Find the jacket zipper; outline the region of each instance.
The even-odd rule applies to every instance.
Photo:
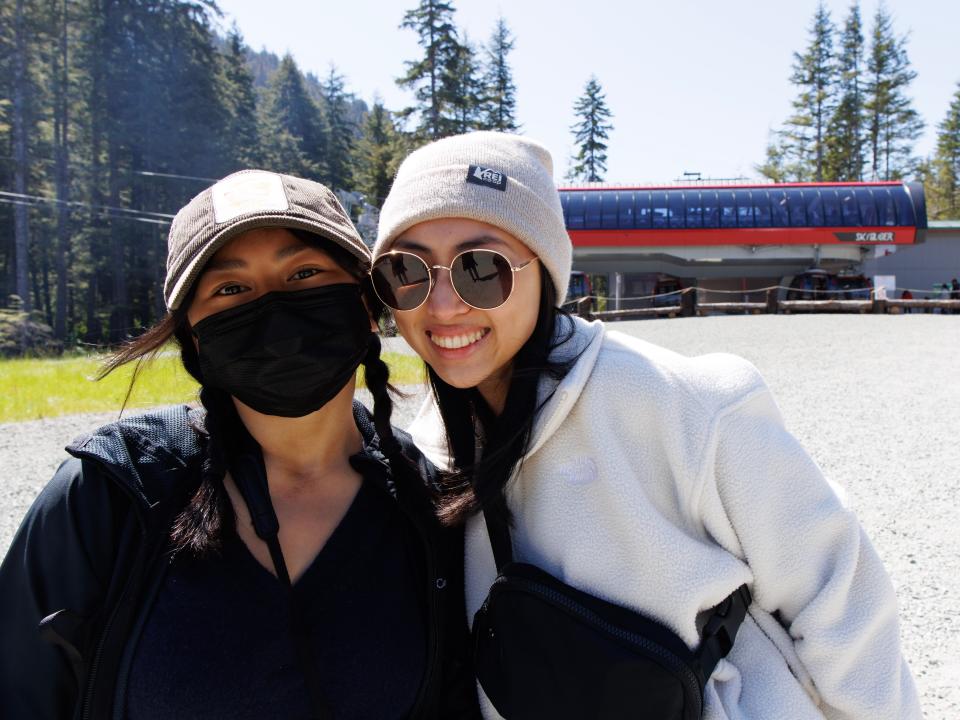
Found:
[[[100,635],[96,651],[86,681],[81,719],[90,720],[91,714],[91,708],[95,692],[98,671],[104,650],[115,619],[134,583],[135,577],[131,575],[120,594]],[[129,487],[124,480],[116,475],[113,467],[104,463],[98,457],[83,453],[79,453],[86,458],[96,462],[107,471],[117,484],[132,500],[131,506],[135,509],[138,518],[142,548],[141,552],[145,551],[146,524],[142,514],[142,503],[146,502],[145,498]],[[139,558],[135,562],[135,568],[143,560]]]
[[[697,701],[695,717],[700,717],[702,709],[702,702],[700,686],[694,674],[683,660],[669,650],[641,635],[623,629],[605,620],[596,613],[557,591],[530,580],[519,578],[507,578],[500,576],[494,582],[494,587],[509,582],[511,586],[522,590],[563,607],[581,618],[612,636],[632,644],[665,661],[669,667],[680,675],[690,693]]]

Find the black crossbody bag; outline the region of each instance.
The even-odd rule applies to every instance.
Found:
[[[713,609],[703,631],[700,646],[692,652],[672,630],[631,610],[600,599],[572,587],[533,565],[514,561],[508,523],[493,521],[484,513],[499,573],[473,622],[474,661],[479,683],[499,714],[508,720],[623,720],[700,720],[702,713],[704,686],[721,658],[729,653],[752,598],[745,584]]]

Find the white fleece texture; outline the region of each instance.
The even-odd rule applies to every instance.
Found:
[[[900,650],[896,600],[890,579],[856,519],[796,440],[786,431],[776,404],[756,369],[744,359],[723,353],[689,358],[577,319],[574,338],[556,352],[580,356],[536,421],[530,448],[519,475],[506,488],[516,525],[513,534],[515,557],[543,568],[568,584],[635,610],[668,626],[692,648],[698,643],[697,617],[747,582],[755,599],[730,655],[719,664],[707,686],[704,716],[707,720],[839,719],[904,720],[922,717],[913,681]],[[466,589],[468,619],[472,620],[497,573],[483,519],[474,517],[467,524]],[[415,441],[437,463],[448,462],[437,408],[428,399],[411,428]],[[485,718],[501,718],[483,696]]]

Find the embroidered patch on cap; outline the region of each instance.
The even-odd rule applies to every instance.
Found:
[[[499,171],[470,164],[466,178],[467,182],[494,188],[501,191],[506,191],[506,186],[507,176]]]
[[[212,201],[216,225],[228,222],[242,215],[261,212],[284,211],[290,209],[281,178],[278,174],[261,171],[237,174],[217,183],[211,188]]]

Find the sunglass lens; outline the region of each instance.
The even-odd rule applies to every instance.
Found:
[[[461,253],[455,260],[451,270],[451,280],[457,292],[466,303],[480,309],[492,309],[500,306],[506,301],[512,291],[513,275],[509,261],[502,254],[488,250],[474,250]]]
[[[371,274],[375,290],[382,301],[391,308],[398,310],[411,310],[422,304],[426,298],[430,288],[430,273],[425,263],[417,256],[407,253],[396,253],[382,256],[374,263]]]

